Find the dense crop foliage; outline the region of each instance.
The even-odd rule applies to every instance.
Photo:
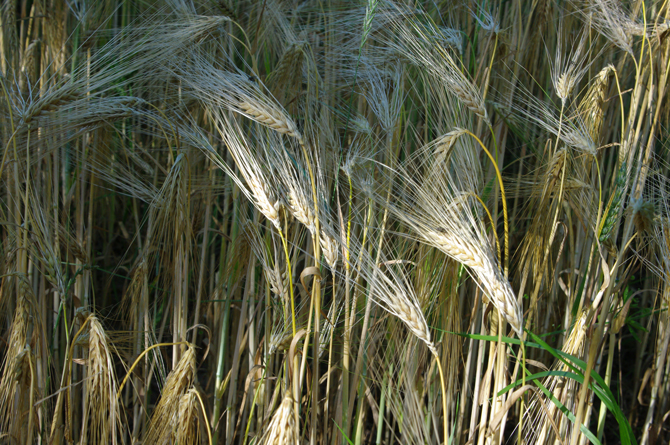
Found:
[[[3,0],[1,10],[0,149],[0,331],[0,442],[12,444],[472,444],[662,444],[670,440],[670,317],[670,178],[667,87],[670,70],[670,3],[666,0],[447,0],[443,1],[141,0]]]

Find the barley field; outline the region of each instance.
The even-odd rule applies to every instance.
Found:
[[[458,445],[547,444],[556,445],[667,444],[670,440],[670,110],[666,97],[670,67],[670,1],[660,0],[2,0],[0,26],[0,444]]]

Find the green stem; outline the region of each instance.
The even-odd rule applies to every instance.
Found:
[[[292,277],[292,270],[290,258],[287,243],[282,230],[278,230],[282,243],[286,259],[287,264],[286,271],[289,281],[289,290],[291,306],[292,328],[292,332],[294,338],[296,334],[296,325],[295,310],[294,293]]]
[[[215,385],[215,390],[214,407],[212,415],[212,424],[214,428],[213,443],[217,444],[219,439],[220,429],[219,417],[221,412],[221,405],[223,396],[222,385],[224,378],[224,367],[229,339],[230,317],[232,295],[226,294],[222,324],[220,334],[220,339],[217,362]],[[239,216],[239,199],[234,199],[233,224],[231,230],[231,242],[227,257],[231,256],[235,246],[235,242],[239,229],[238,214]],[[226,264],[226,257],[224,254],[226,247],[226,243],[222,242],[219,273],[223,274]],[[234,274],[231,273],[228,277],[227,289],[224,291],[229,292],[232,284],[232,278]]]

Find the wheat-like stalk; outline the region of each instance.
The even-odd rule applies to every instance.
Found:
[[[668,441],[663,422],[670,398],[668,374],[670,251],[667,145],[670,1],[540,0],[448,2],[379,0],[336,2],[264,0],[38,1],[5,0],[0,7],[0,131],[4,136],[0,176],[0,300],[5,328],[0,373],[0,442],[113,443],[339,444],[348,440],[380,443],[493,445],[517,429],[520,444],[577,442],[583,424],[604,444],[629,430],[644,445]],[[618,354],[631,360],[617,400],[595,400],[616,381]],[[487,341],[510,333],[544,339],[540,349],[525,342]],[[540,391],[525,375],[547,371]],[[554,362],[544,341],[574,363]],[[121,384],[115,374],[131,366]],[[604,375],[594,387],[592,370]]]
[[[294,137],[302,142],[302,138],[296,126],[289,117],[277,109],[273,109],[268,107],[264,107],[258,104],[251,102],[243,101],[239,103],[239,108],[247,115],[253,119],[268,126],[269,127],[280,133],[289,135]]]
[[[596,30],[621,49],[632,55],[634,54],[633,47],[633,36],[640,28],[644,29],[640,23],[631,18],[631,14],[623,10],[621,2],[610,0],[595,0],[591,1],[581,0],[570,0],[576,7],[576,11],[580,12]]]
[[[384,43],[398,52],[415,64],[425,69],[436,81],[440,83],[451,92],[472,112],[485,121],[490,120],[482,97],[475,85],[467,78],[451,55],[442,47],[435,45],[429,45],[425,43],[443,39],[443,33],[429,22],[416,20],[412,16],[416,13],[398,5],[393,5],[392,8],[399,8],[395,12],[404,16],[405,21],[395,20],[391,21],[388,28],[392,35]]]
[[[572,115],[560,114],[560,106],[558,110],[541,101],[524,89],[520,87],[517,102],[512,108],[521,116],[526,117],[529,121],[558,138],[567,145],[589,155],[594,156],[597,154],[597,146],[592,137],[584,117],[578,114]]]
[[[584,116],[585,123],[594,141],[597,141],[601,128],[606,97],[611,77],[615,74],[615,68],[611,65],[607,65],[605,68],[601,69],[589,87],[586,94],[580,103],[579,107],[580,111]]]
[[[150,421],[145,438],[145,443],[168,443],[173,439],[177,432],[180,408],[180,402],[191,387],[195,379],[195,372],[196,368],[195,357],[195,349],[192,347],[188,347],[181,357],[175,368],[171,371],[161,392],[161,398],[156,407]]]
[[[35,400],[37,389],[34,383],[35,379],[35,358],[31,347],[29,335],[32,330],[38,328],[34,323],[34,296],[28,282],[22,277],[17,277],[19,294],[17,300],[17,305],[10,329],[6,353],[3,363],[2,374],[0,381],[0,427],[3,433],[15,438],[19,442],[31,443],[33,439],[30,435],[39,429],[31,402]],[[28,418],[23,418],[23,413],[32,415]]]
[[[368,104],[379,121],[387,140],[392,136],[398,121],[402,104],[401,88],[402,78],[405,72],[402,64],[397,64],[385,70],[381,69],[367,58],[361,57],[359,71],[357,80],[366,84],[364,93]],[[355,115],[349,117],[349,125],[354,132],[366,134],[370,133],[369,123],[364,116]],[[393,86],[389,92],[389,85]]]
[[[494,17],[492,13],[480,5],[478,3],[477,7],[478,11],[470,10],[470,14],[478,23],[482,30],[489,32],[487,33],[499,34],[501,30],[498,20]]]
[[[198,399],[197,390],[194,388],[189,388],[180,398],[178,402],[178,412],[176,413],[174,437],[174,443],[183,444],[197,444],[201,443],[198,413],[200,409]]]
[[[322,226],[321,234],[320,235],[319,240],[325,260],[331,269],[335,269],[338,261],[338,249],[339,243],[331,236],[330,236]]]
[[[379,264],[364,250],[360,250],[360,246],[354,244],[351,248],[353,257],[358,257],[360,274],[370,283],[369,295],[384,309],[402,321],[412,334],[424,342],[433,355],[437,356],[437,351],[418,299],[413,287],[403,272],[390,265],[394,262],[386,260],[385,255],[379,254]]]
[[[275,412],[272,417],[266,431],[263,436],[261,443],[265,445],[299,445],[299,432],[298,427],[295,423],[294,408],[294,403],[289,391],[287,391],[279,407]]]
[[[89,326],[87,372],[90,377],[85,400],[86,409],[82,425],[81,437],[86,438],[92,443],[109,444],[117,443],[118,435],[122,432],[120,407],[116,396],[117,392],[117,382],[115,372],[115,364],[112,357],[112,352],[108,342],[107,336],[98,318],[94,315],[90,315],[87,322]]]
[[[410,226],[419,240],[435,247],[468,267],[492,302],[520,337],[523,332],[523,314],[508,280],[502,274],[488,239],[483,235],[485,231],[480,217],[481,213],[476,210],[482,204],[473,197],[475,192],[466,190],[472,185],[445,171],[429,166],[429,172],[420,179],[415,179],[419,175],[406,170],[401,170],[401,176],[408,185],[407,194],[388,207],[396,217]]]
[[[277,229],[281,230],[280,212],[283,204],[275,195],[275,183],[267,172],[267,166],[262,165],[257,153],[253,153],[249,142],[240,128],[238,123],[233,121],[223,113],[213,110],[214,120],[221,136],[231,152],[242,177],[241,179],[213,149],[208,149],[207,153],[212,161],[224,171],[229,174],[244,193],[257,208]]]
[[[490,249],[484,250],[479,246],[473,243],[471,233],[450,231],[446,229],[435,231],[423,231],[422,238],[428,243],[435,246],[446,254],[470,268],[471,272],[476,276],[493,304],[501,313],[505,319],[520,337],[523,332],[523,315],[517,302],[515,294],[509,283],[503,276],[499,269]]]
[[[224,108],[243,114],[249,118],[280,133],[296,138],[302,144],[303,138],[297,126],[277,101],[266,93],[263,87],[258,84],[258,80],[222,70],[211,64],[211,62],[203,58],[194,57],[192,64],[184,66],[175,66],[174,71],[192,90],[193,94],[207,106],[214,109]]]
[[[559,31],[555,57],[555,61],[551,68],[553,86],[556,93],[564,105],[574,89],[586,73],[590,66],[586,61],[590,53],[586,48],[588,33],[583,30],[577,44],[572,46],[566,58],[565,51],[563,47],[563,37]]]
[[[556,189],[562,185],[565,190],[572,179],[568,174],[569,168],[568,155],[569,151],[564,147],[559,147],[552,155],[543,174],[536,180],[531,180],[533,184],[530,190],[531,195],[538,195],[529,204],[529,208],[533,208],[532,220],[526,232],[520,255],[521,261],[528,273],[541,273],[546,247],[553,227],[546,223],[546,219],[552,217],[555,210],[556,200],[550,199],[556,196]],[[566,169],[566,174],[562,173]]]

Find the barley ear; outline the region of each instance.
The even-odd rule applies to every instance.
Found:
[[[289,390],[287,391],[281,404],[275,412],[261,441],[262,445],[299,445],[299,434],[297,425],[295,424],[294,407],[294,402]]]
[[[168,376],[167,380],[161,392],[161,398],[157,405],[151,418],[145,439],[145,443],[163,443],[174,442],[177,427],[176,423],[179,418],[179,403],[181,399],[191,387],[195,379],[196,362],[195,361],[195,347],[188,347],[175,367]]]
[[[106,333],[96,315],[88,315],[89,334],[88,339],[88,351],[87,370],[90,380],[86,388],[85,405],[86,409],[82,423],[82,432],[81,437],[86,438],[92,443],[104,444],[115,443],[121,428],[120,409],[116,395],[117,389],[117,382],[115,372],[115,366]]]
[[[295,137],[302,144],[302,137],[293,121],[281,111],[249,102],[244,101],[239,103],[239,108],[247,115],[251,118],[271,128],[279,133]]]

